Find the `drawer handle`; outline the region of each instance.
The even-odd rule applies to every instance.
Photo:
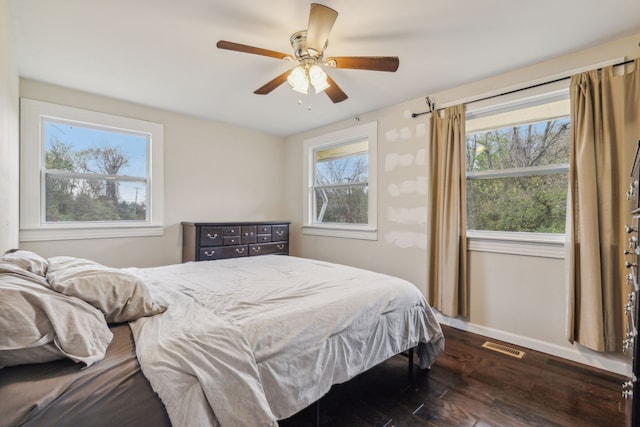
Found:
[[[216,233],[213,234],[213,236],[209,233],[207,233],[207,237],[213,240],[216,238],[217,238],[218,234]]]
[[[251,248],[256,252],[257,252],[261,251],[261,247],[259,246],[255,246]]]
[[[240,254],[244,253],[245,249],[246,248],[236,248],[236,252],[239,254]]]
[[[284,249],[285,245],[283,244],[279,244],[278,243],[277,248],[281,250]]]
[[[205,251],[204,253],[205,255],[210,257],[211,256],[215,254],[215,250],[213,250],[210,252]]]
[[[282,236],[284,233],[285,232],[281,230],[277,230],[276,233],[277,235]]]
[[[247,236],[253,236],[254,233],[252,232],[245,232],[244,235]]]

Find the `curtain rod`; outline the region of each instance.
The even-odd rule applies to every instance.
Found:
[[[558,82],[570,79],[572,76],[566,76],[549,81],[536,84],[521,88],[516,89],[501,93],[487,96],[481,98],[466,102],[464,103],[467,104],[492,99],[494,98],[511,94],[526,90],[531,89]],[[426,114],[443,110],[444,108],[435,109],[435,102],[431,101],[430,97],[426,97],[426,102],[429,107],[428,111],[417,113],[412,113],[411,116],[413,118]],[[635,58],[611,65],[615,67],[618,66],[626,65],[635,61]],[[596,69],[601,72],[602,68],[601,68]]]

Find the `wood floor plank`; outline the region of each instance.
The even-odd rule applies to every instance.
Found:
[[[446,342],[445,349],[430,370],[417,372],[411,387],[407,387],[407,359],[403,356],[396,356],[344,384],[336,385],[320,402],[320,425],[342,427],[403,427],[438,426],[473,427],[578,426],[625,427],[627,403],[621,397],[621,385],[625,377],[526,349],[525,358],[518,359],[482,348],[482,344],[487,338],[467,332],[443,326]],[[304,427],[316,425],[316,410],[314,405],[279,423],[283,427]]]
[[[413,415],[424,421],[424,425],[442,427],[473,427],[478,420],[477,418],[465,410],[464,408],[444,399],[436,399],[434,400],[427,400],[422,408]]]

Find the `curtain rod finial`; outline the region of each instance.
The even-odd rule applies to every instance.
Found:
[[[431,112],[435,110],[435,101],[431,101],[430,97],[428,95],[425,100],[426,100],[426,102],[429,107]]]
[[[410,117],[415,118],[422,115],[431,113],[435,111],[435,102],[431,100],[429,96],[427,96],[426,98],[425,96],[425,101],[430,110],[419,113],[412,113]]]

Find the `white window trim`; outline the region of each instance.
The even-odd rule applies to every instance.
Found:
[[[566,254],[565,245],[565,234],[547,233],[511,232],[490,231],[478,230],[467,230],[468,251],[475,252],[486,252],[551,258],[564,259]]]
[[[466,172],[466,180],[491,179],[517,177],[524,177],[540,175],[554,174],[566,172],[569,172],[569,163],[560,163],[549,165],[517,168],[472,172]]]
[[[377,240],[377,120],[327,134],[304,140],[303,145],[303,234],[311,235],[372,240]],[[368,225],[334,224],[321,224],[313,223],[313,201],[312,197],[313,179],[313,152],[316,148],[346,143],[358,140],[364,138],[368,138]]]
[[[60,105],[23,98],[21,102],[20,139],[20,241],[35,241],[149,236],[163,235],[164,231],[163,140],[163,128],[162,124]],[[121,129],[127,129],[147,133],[151,136],[149,184],[151,189],[149,204],[151,208],[149,221],[131,223],[113,222],[46,224],[42,222],[41,177],[42,148],[41,117],[57,118]]]

